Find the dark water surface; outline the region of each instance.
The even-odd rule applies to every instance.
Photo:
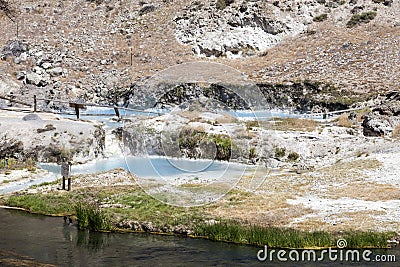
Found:
[[[334,262],[280,262],[276,259],[272,262],[267,261],[261,262],[257,260],[257,253],[260,248],[208,241],[206,240],[144,234],[95,233],[77,230],[76,226],[65,224],[63,218],[33,215],[20,211],[0,209],[0,266],[8,266],[2,255],[18,254],[29,257],[38,262],[64,266],[378,266],[377,262],[368,264],[364,263]],[[400,250],[377,250],[373,253],[394,254],[400,259]],[[379,266],[399,266],[398,263],[379,264]]]

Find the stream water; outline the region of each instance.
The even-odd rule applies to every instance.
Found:
[[[260,262],[257,258],[259,248],[198,239],[183,238],[174,236],[163,236],[133,233],[126,234],[110,233],[98,233],[78,230],[75,225],[66,224],[62,217],[48,217],[29,214],[22,211],[0,209],[0,266],[20,266],[20,264],[12,265],[11,261],[23,258],[42,263],[52,264],[60,266],[286,266],[376,266],[376,262],[347,262],[339,261],[333,262],[328,260],[315,262],[295,262],[291,261],[283,262],[277,260]],[[393,255],[400,260],[400,250],[395,248],[390,250],[373,250],[374,255]],[[380,266],[398,266],[394,261],[380,264]]]

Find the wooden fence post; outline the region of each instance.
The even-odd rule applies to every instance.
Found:
[[[120,114],[119,110],[117,106],[114,106],[114,110],[117,117],[120,118]]]
[[[34,108],[33,112],[37,112],[37,97],[38,96],[34,95]]]
[[[75,107],[75,111],[77,118],[78,120],[80,116],[79,111],[79,106],[75,104],[74,107]]]

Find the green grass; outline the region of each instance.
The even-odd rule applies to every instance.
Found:
[[[74,213],[74,205],[77,199],[84,197],[73,196],[70,194],[66,193],[64,194],[47,194],[49,195],[35,194],[13,195],[6,199],[6,205],[14,207],[20,207],[28,210],[33,213],[37,213],[47,215],[69,215]]]
[[[13,158],[9,158],[7,161],[7,165],[5,159],[0,159],[0,171],[3,170],[18,170],[27,169],[32,172],[36,171],[36,162],[32,159],[27,159],[24,161],[20,161]]]
[[[168,205],[142,192],[134,191],[130,191],[123,194],[118,194],[110,198],[110,203],[119,203],[128,207],[123,209],[119,208],[111,208],[105,209],[109,212],[116,215],[122,219],[120,220],[127,219],[141,221],[149,221],[157,226],[176,225],[183,224],[191,226],[202,219],[202,217],[199,213],[199,208],[191,207],[193,208],[180,207]]]
[[[126,219],[141,222],[150,222],[157,228],[176,226],[182,224],[188,228],[194,230],[194,236],[207,238],[211,240],[231,242],[243,244],[284,248],[313,248],[335,247],[337,239],[342,238],[347,240],[348,248],[357,248],[376,247],[383,248],[387,247],[387,240],[396,235],[395,233],[366,232],[348,232],[340,233],[318,232],[308,232],[288,228],[266,227],[258,225],[250,225],[246,223],[237,221],[225,221],[218,218],[219,223],[211,224],[204,223],[206,220],[217,219],[207,214],[207,207],[194,207],[188,208],[167,205],[150,196],[138,189],[128,189],[124,187],[106,188],[89,188],[68,192],[62,191],[44,194],[14,194],[5,199],[5,205],[24,208],[34,213],[50,215],[76,215],[80,229],[89,229],[93,231],[106,230],[118,230],[112,226]],[[96,203],[106,203],[112,206],[107,208],[100,208]],[[112,204],[119,204],[119,207],[113,207]]]
[[[230,242],[258,246],[262,246],[266,245],[270,247],[283,248],[317,248],[336,247],[336,241],[343,237],[347,242],[347,247],[352,248],[387,248],[387,240],[395,235],[395,233],[363,232],[346,232],[342,234],[331,233],[319,231],[313,232],[309,232],[286,228],[267,227],[252,225],[246,225],[233,221],[221,222],[212,225],[203,223],[195,228],[195,235],[207,238],[212,240]]]
[[[347,241],[347,247],[352,248],[366,248],[370,247],[379,248],[387,248],[388,244],[387,245],[387,240],[391,238],[397,234],[389,232],[384,233],[376,232],[363,232],[357,231],[355,232],[347,232],[343,234],[343,238]]]
[[[312,233],[289,229],[270,227],[254,226],[256,225],[246,226],[239,224],[241,223],[230,221],[232,222],[222,222],[211,225],[207,224],[199,225],[195,230],[196,235],[218,241],[224,241],[259,246],[269,245],[269,247],[292,248],[321,247],[330,247],[333,243],[330,234],[323,232],[314,232]]]
[[[94,203],[80,202],[75,205],[75,212],[77,217],[78,223],[78,229],[88,229],[92,231],[104,231],[104,230],[108,231],[112,229],[111,224],[111,220],[109,216]]]

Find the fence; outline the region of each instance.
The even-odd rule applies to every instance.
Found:
[[[91,103],[83,103],[73,102],[55,99],[39,98],[35,95],[33,97],[33,104],[30,104],[24,101],[18,100],[16,95],[10,95],[8,96],[0,96],[0,99],[6,100],[11,103],[16,103],[33,109],[32,112],[42,112],[38,108],[38,101],[43,101],[63,104],[67,104],[69,107],[74,109],[74,113],[62,112],[58,112],[46,111],[46,112],[58,114],[71,115],[76,115],[76,119],[80,119],[81,114],[81,110],[85,110],[88,107],[94,107],[109,108],[114,110],[114,114],[105,113],[101,114],[102,113],[94,114],[82,114],[85,116],[117,116],[119,119],[121,116],[121,110],[138,112],[141,113],[148,113],[157,115],[161,115],[156,112],[146,111],[124,107],[120,107],[116,105],[103,105]],[[9,110],[9,108],[0,108],[0,109]],[[24,109],[18,109],[22,111],[22,110],[27,111]]]
[[[23,101],[17,99],[17,96],[13,95],[7,96],[0,96],[0,99],[6,100],[11,103],[15,103],[32,108],[33,108],[33,112],[40,112],[38,109],[38,101],[45,101],[58,103],[62,104],[66,104],[70,107],[74,109],[74,113],[58,112],[45,111],[50,113],[70,115],[76,115],[77,119],[79,119],[81,115],[81,110],[87,109],[87,107],[98,107],[114,109],[114,114],[83,114],[86,116],[114,116],[121,117],[121,110],[138,112],[143,113],[147,113],[154,114],[159,116],[161,114],[157,112],[145,111],[137,109],[133,109],[124,107],[120,107],[116,105],[103,105],[91,103],[82,103],[66,101],[56,99],[38,98],[35,94],[33,97],[33,104],[30,104]],[[325,120],[328,116],[332,116],[338,114],[365,109],[367,107],[362,107],[358,108],[354,108],[328,112],[304,114],[308,117],[320,117],[322,116]],[[8,109],[6,108],[0,108],[1,109]]]

